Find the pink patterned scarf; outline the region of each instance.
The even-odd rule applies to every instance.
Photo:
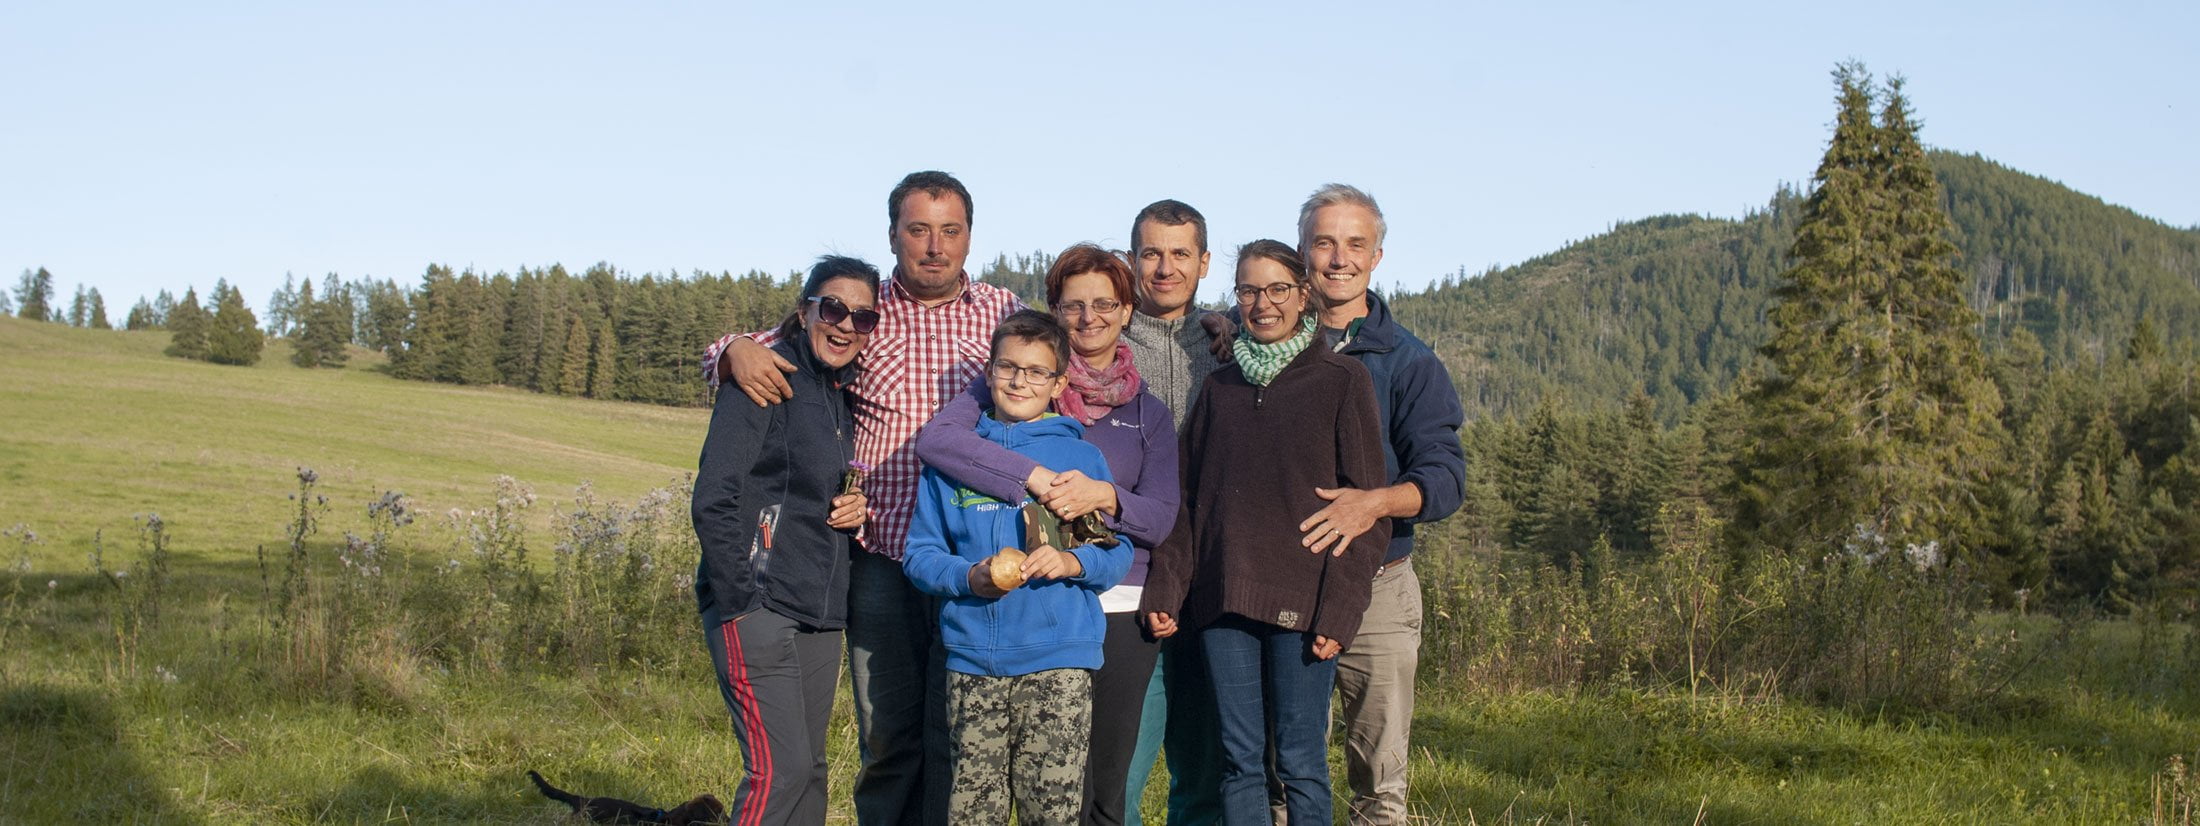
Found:
[[[1073,354],[1067,372],[1068,390],[1056,400],[1056,410],[1090,426],[1117,407],[1130,402],[1142,388],[1142,380],[1134,364],[1128,345],[1118,341],[1113,362],[1105,369],[1095,369],[1082,356]]]

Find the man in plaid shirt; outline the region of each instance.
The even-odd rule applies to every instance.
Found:
[[[878,302],[882,319],[857,359],[861,372],[853,387],[857,459],[873,467],[864,485],[870,509],[850,577],[847,643],[862,761],[853,796],[860,824],[945,824],[948,789],[943,651],[938,650],[936,620],[930,600],[911,585],[899,567],[922,467],[914,452],[913,437],[945,401],[967,388],[981,372],[995,326],[1024,305],[1008,290],[972,280],[964,270],[972,212],[971,198],[962,183],[944,172],[926,171],[908,174],[888,195],[889,241],[898,263]],[[783,376],[794,368],[767,349],[775,335],[726,335],[707,349],[702,366],[712,387],[731,379],[756,403],[768,405],[785,400],[791,392]]]

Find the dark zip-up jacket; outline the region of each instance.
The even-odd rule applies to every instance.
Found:
[[[843,385],[854,375],[851,367],[831,372],[815,358],[805,333],[774,344],[771,348],[798,368],[787,379],[794,392],[790,401],[760,408],[730,382],[720,387],[695,482],[691,513],[702,551],[694,587],[700,611],[731,619],[763,606],[813,628],[829,630],[845,627],[851,537],[827,526],[832,498],[839,494],[843,475],[854,455],[852,418]]]
[[[1385,467],[1390,483],[1413,482],[1422,494],[1422,509],[1413,516],[1391,520],[1391,541],[1382,561],[1389,564],[1412,553],[1415,524],[1440,520],[1456,511],[1464,497],[1465,458],[1458,434],[1465,413],[1447,370],[1428,346],[1394,320],[1386,303],[1372,290],[1366,296],[1370,312],[1358,323],[1356,335],[1339,351],[1358,360],[1369,372],[1380,411],[1385,450]]]

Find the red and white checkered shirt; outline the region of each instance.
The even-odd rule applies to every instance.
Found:
[[[899,560],[913,515],[921,465],[914,452],[914,436],[945,402],[966,389],[982,371],[993,331],[1002,319],[1025,306],[1007,289],[969,279],[965,273],[958,298],[929,308],[901,289],[898,279],[888,280],[880,298],[881,321],[858,356],[859,376],[853,386],[856,458],[872,467],[864,486],[869,502],[869,519],[859,535],[866,550]],[[757,334],[728,334],[706,349],[702,368],[714,392],[718,382],[718,358],[726,346],[745,335],[768,347],[778,341],[776,330]]]

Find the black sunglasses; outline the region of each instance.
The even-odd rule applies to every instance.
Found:
[[[881,319],[880,313],[872,309],[852,311],[835,296],[810,296],[807,301],[818,304],[817,318],[828,325],[838,325],[844,320],[850,320],[852,329],[858,333],[868,334],[875,330]]]

